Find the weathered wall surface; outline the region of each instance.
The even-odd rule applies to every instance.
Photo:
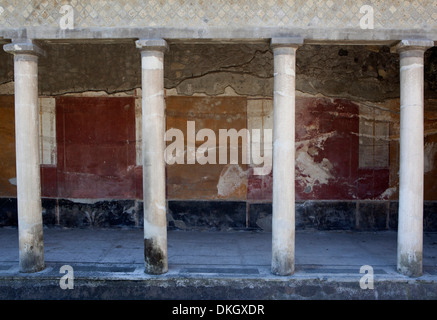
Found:
[[[395,228],[399,157],[399,57],[389,52],[388,47],[303,45],[297,52],[296,151],[296,195],[300,227],[311,225],[317,228]],[[44,196],[54,198],[84,198],[94,202],[102,198],[113,207],[113,214],[129,224],[140,224],[134,199],[142,199],[141,150],[141,137],[138,132],[141,125],[140,55],[132,43],[102,44],[51,44],[47,42],[42,44],[48,55],[40,59],[39,76],[41,127],[42,192]],[[268,44],[207,44],[171,43],[165,58],[165,80],[167,108],[167,128],[186,129],[186,120],[196,121],[196,132],[202,128],[219,129],[272,129],[273,56]],[[253,165],[167,165],[167,196],[169,200],[169,222],[176,227],[199,225],[269,228],[272,175],[254,176]],[[437,109],[437,50],[431,49],[425,55],[425,201],[437,200],[437,135],[436,129]],[[87,225],[87,213],[99,212],[103,225],[115,223],[99,211],[97,205],[63,202],[55,205],[62,209],[57,221],[70,226],[75,220]],[[15,197],[15,187],[9,181],[14,178],[14,152],[4,151],[0,188],[2,197]],[[2,143],[10,143],[2,150],[12,150],[13,128],[12,97],[1,96],[2,120]],[[13,94],[13,68],[11,56],[0,54],[0,94]],[[212,200],[228,201],[228,217],[218,214],[216,202],[202,203]],[[105,145],[99,145],[107,151],[92,147],[101,140],[85,132],[115,137]],[[82,137],[79,146],[72,139],[65,139],[63,126],[70,125],[71,138]],[[63,101],[86,101],[87,103],[72,104],[72,113],[64,112]],[[433,204],[427,204],[426,214],[428,225],[433,225]],[[130,199],[129,205],[120,206],[112,203],[112,199]],[[125,99],[129,100],[129,117],[122,117],[123,110]],[[109,101],[117,101],[121,110],[113,110]],[[75,182],[62,178],[66,176],[83,177]],[[117,134],[122,128],[128,130],[119,140]],[[68,218],[65,211],[78,218]],[[73,127],[82,131],[75,135]],[[64,150],[71,150],[66,158]],[[65,123],[63,116],[71,117]]]
[[[47,45],[43,46],[46,51],[46,57],[40,57],[39,70],[40,74],[39,83],[40,94],[45,95],[49,95],[88,91],[103,91],[111,93],[131,90],[135,88],[141,87],[141,77],[140,54],[133,43],[123,43],[99,45],[82,44],[61,44],[54,46]]]
[[[273,90],[273,56],[268,44],[236,44],[216,45],[212,46],[207,44],[175,44],[171,46],[166,58],[165,68],[165,86],[170,89],[175,88],[180,95],[191,95],[195,93],[203,93],[209,95],[217,95],[225,93],[225,88],[230,87],[239,95],[252,96],[272,96]]]
[[[13,81],[14,77],[13,66],[13,56],[7,53],[3,50],[0,50],[0,84],[7,83],[5,82]]]
[[[209,95],[217,95],[225,93],[225,88],[230,87],[239,95],[254,96],[272,96],[273,84],[273,57],[269,44],[183,44],[170,42],[169,50],[165,56],[165,88],[176,89],[179,95],[188,95],[203,93]],[[312,45],[308,44],[300,47],[297,54],[297,69],[296,90],[313,95],[320,94],[325,96],[377,102],[399,97],[399,55],[390,53],[387,46],[352,46]],[[48,55],[40,58],[39,69],[39,85],[40,95],[53,95],[89,91],[104,91],[108,93],[125,92],[141,87],[140,55],[133,41],[109,44],[87,44],[73,43],[65,44],[40,43]],[[437,48],[432,48],[425,53],[425,97],[430,98],[437,98]],[[0,55],[0,83],[13,82],[13,61],[12,56],[2,51]]]

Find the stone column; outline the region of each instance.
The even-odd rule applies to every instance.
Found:
[[[43,51],[30,41],[23,41],[4,45],[5,51],[14,55],[15,110],[16,169],[17,183],[18,224],[19,238],[19,264],[21,272],[36,272],[45,268],[44,257],[43,232],[41,201],[39,142],[38,77],[38,56]]]
[[[143,182],[144,220],[144,238],[145,272],[151,274],[162,274],[168,272],[167,251],[166,193],[165,168],[164,156],[165,144],[164,136],[165,132],[164,70],[164,53],[167,48],[166,40],[160,39],[143,39],[136,41],[136,45],[141,51],[142,79],[142,148]]]
[[[296,51],[299,45],[303,42],[301,38],[275,38],[271,40],[274,57],[274,82],[273,107],[274,111],[273,120],[273,206],[272,229],[272,273],[278,275],[290,275],[294,273],[295,251],[295,69]]]
[[[400,160],[399,183],[399,207],[398,230],[397,268],[400,273],[408,276],[415,277],[422,275],[423,225],[423,197],[424,163],[424,51],[433,45],[433,41],[419,40],[403,40],[396,47],[400,57]]]

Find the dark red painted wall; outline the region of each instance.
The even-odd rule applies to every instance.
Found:
[[[313,98],[296,98],[296,153],[298,154],[301,148],[311,149],[314,163],[322,163],[323,159],[327,159],[332,166],[328,183],[315,183],[311,187],[302,182],[305,178],[305,174],[296,165],[296,200],[338,200],[371,199],[377,197],[389,187],[389,169],[368,168],[364,169],[359,169],[359,109],[358,105],[343,99]],[[266,176],[255,176],[250,173],[248,189],[248,200],[272,200],[272,174]]]
[[[352,199],[356,194],[356,190],[358,174],[358,134],[359,129],[358,106],[346,100],[340,100],[303,98],[298,101],[297,115],[296,138],[297,141],[312,139],[318,136],[330,135],[330,137],[325,140],[321,148],[317,148],[318,154],[314,155],[314,162],[319,163],[325,158],[329,160],[332,165],[331,174],[334,179],[330,179],[328,184],[315,185],[311,192],[305,192],[301,184],[296,184],[296,199]],[[306,129],[309,127],[313,128],[310,130]]]
[[[113,98],[91,97],[61,97],[56,99],[56,119],[58,162],[56,177],[57,183],[57,196],[64,198],[105,198],[124,199],[135,198],[136,194],[135,173],[135,103],[134,98],[122,97]],[[48,171],[43,176],[45,181],[54,179],[52,170],[42,169]],[[47,193],[54,188],[46,188]]]

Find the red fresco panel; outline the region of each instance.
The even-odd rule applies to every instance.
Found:
[[[315,98],[296,98],[296,157],[301,152],[306,152],[309,160],[303,164],[309,166],[309,170],[302,170],[296,162],[296,200],[347,200],[378,197],[388,186],[388,169],[370,169],[366,171],[358,170],[359,156],[359,109],[357,105],[350,101],[343,99]],[[248,200],[272,200],[272,176],[256,176],[249,174]],[[330,163],[329,178],[322,183],[308,173],[311,166],[318,168],[327,159]]]
[[[359,169],[358,195],[358,198],[363,200],[366,199],[375,199],[381,196],[384,191],[389,188],[389,168],[384,168],[382,169]]]
[[[250,168],[248,172],[248,184],[247,199],[256,201],[257,200],[272,200],[272,196],[273,174],[273,170],[267,175],[253,175],[253,168]]]
[[[358,106],[347,100],[319,98],[298,98],[295,106],[299,112],[296,121],[297,133],[296,131],[297,151],[301,148],[308,148],[308,153],[312,155],[313,165],[319,165],[328,159],[330,166],[328,180],[324,182],[316,181],[309,188],[307,183],[300,183],[299,174],[303,174],[297,167],[296,174],[296,200],[316,199],[320,200],[347,199],[354,199],[356,195],[356,184],[358,161]]]
[[[41,196],[44,197],[57,197],[57,167],[54,165],[41,165]]]
[[[134,98],[126,97],[61,97],[56,99],[58,163],[58,196],[68,198],[101,198],[124,199],[135,198],[136,193],[135,174],[135,105]]]

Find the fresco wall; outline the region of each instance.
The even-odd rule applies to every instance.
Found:
[[[398,57],[385,47],[304,45],[298,50],[297,61],[296,138],[296,219],[298,228],[372,230],[396,229],[397,213],[399,150],[399,90]],[[131,44],[60,44],[46,47],[50,57],[40,58],[40,141],[44,222],[49,225],[80,226],[142,226],[141,105],[139,54]],[[215,46],[200,44],[171,44],[165,59],[165,76],[167,129],[176,128],[184,132],[184,147],[188,144],[187,121],[193,121],[197,132],[205,127],[218,134],[219,129],[273,129],[272,74],[272,54],[268,44],[219,44]],[[241,158],[238,164],[169,164],[166,171],[169,226],[182,229],[197,228],[233,229],[245,228],[269,230],[271,217],[272,174],[254,175],[254,163],[243,163]],[[1,164],[0,169],[1,225],[16,224],[16,205],[13,96],[13,68],[8,55],[0,54],[1,64],[5,67],[0,76]],[[435,73],[437,62],[435,50],[428,50],[425,62],[425,230],[433,230],[437,228],[434,202],[437,198],[436,164],[437,138],[436,131],[437,89]],[[87,61],[86,55],[102,51],[106,59]],[[253,147],[262,149],[262,139]],[[223,147],[217,138],[217,151]],[[240,142],[238,151],[241,157],[243,150]],[[74,72],[65,72],[75,64]],[[54,60],[57,68],[49,67]],[[196,149],[203,143],[196,141]]]

